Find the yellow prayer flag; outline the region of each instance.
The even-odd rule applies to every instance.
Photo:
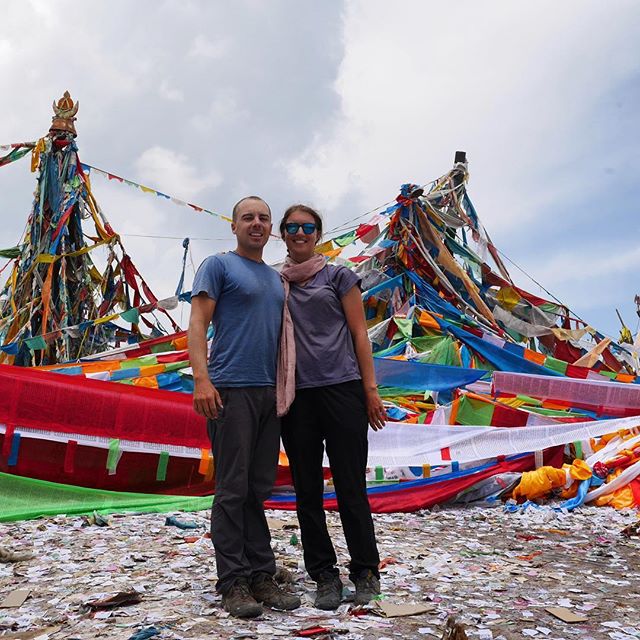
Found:
[[[46,253],[42,253],[44,254],[39,254],[36,258],[36,262],[41,263],[49,264],[55,261],[56,260],[58,256]]]
[[[119,318],[120,314],[119,313],[115,313],[101,318],[96,319],[93,324],[100,324],[108,322],[115,319]]]
[[[325,255],[329,252],[334,250],[334,248],[332,240],[329,240],[325,242],[316,246],[315,251],[317,253],[319,253]]]
[[[40,138],[35,146],[32,150],[31,163],[31,171],[32,173],[37,170],[40,163],[40,155],[45,149],[45,143],[44,138]]]
[[[510,311],[515,307],[520,300],[520,296],[516,290],[511,287],[501,287],[497,294],[497,299],[500,305],[504,308]]]
[[[342,248],[338,248],[324,253],[322,255],[326,256],[329,260],[337,256],[342,252]]]

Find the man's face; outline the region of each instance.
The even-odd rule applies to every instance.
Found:
[[[235,221],[231,225],[233,233],[236,235],[238,246],[247,250],[251,250],[262,249],[266,244],[272,229],[271,215],[267,206],[263,201],[250,199],[241,202],[237,209]]]

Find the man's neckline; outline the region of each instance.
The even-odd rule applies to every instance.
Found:
[[[259,261],[240,254],[235,250],[231,250],[230,253],[232,253],[238,257],[248,260],[256,264],[265,264],[264,260],[260,259]]]

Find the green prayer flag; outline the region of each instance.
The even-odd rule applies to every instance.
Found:
[[[140,315],[138,308],[130,308],[120,314],[120,317],[127,322],[129,322],[132,324],[138,324]]]
[[[344,247],[348,245],[353,243],[357,238],[355,229],[354,231],[342,235],[332,239],[335,244],[340,247]]]
[[[407,341],[408,340],[404,339],[400,342],[394,344],[386,349],[383,349],[375,352],[376,357],[385,357],[388,355],[395,354],[395,348],[399,348],[399,344],[406,345]]]
[[[0,258],[11,259],[18,257],[21,253],[21,247],[17,246],[5,249],[0,249]]]
[[[211,509],[212,496],[196,497],[107,491],[54,483],[8,474],[0,473],[0,522],[10,522],[61,514],[71,515],[90,514],[96,511],[101,514],[130,512],[157,513],[170,513],[178,510],[193,511]]]
[[[174,348],[171,341],[167,341],[169,342],[164,342],[159,344],[151,345],[150,348],[151,353],[155,354],[159,354],[172,351],[174,350]]]
[[[580,415],[571,411],[565,410],[557,410],[544,408],[540,407],[530,406],[526,408],[529,412],[551,417],[570,417]]]
[[[548,355],[545,361],[544,366],[557,372],[565,376],[568,364],[568,363],[562,360],[556,359]]]
[[[391,398],[401,396],[412,396],[416,395],[416,391],[412,389],[406,389],[402,387],[386,387],[382,386],[378,389],[380,397],[384,397]]]
[[[8,154],[4,156],[0,157],[0,167],[6,165],[19,159],[25,156],[26,154],[31,152],[31,147],[25,147],[21,148],[15,148]]]
[[[168,372],[180,370],[186,368],[190,366],[190,360],[184,360],[179,362],[171,363],[167,363],[165,366],[165,372]]]
[[[156,481],[165,481],[166,479],[168,462],[169,460],[169,453],[166,451],[162,451],[160,454],[158,464],[156,476]]]
[[[46,342],[42,336],[36,336],[31,338],[26,339],[25,342],[29,349],[33,351],[45,349],[47,346]]]
[[[456,415],[456,423],[462,425],[475,425],[490,426],[494,410],[494,405],[474,399],[469,399],[466,395],[460,398]]]
[[[119,439],[111,439],[109,443],[108,453],[106,467],[110,474],[115,474],[117,466],[119,461],[120,455],[120,443]]]
[[[413,317],[409,318],[404,318],[394,317],[393,320],[402,336],[406,338],[412,338]]]
[[[153,355],[148,355],[121,361],[120,362],[120,369],[128,369],[139,368],[144,366],[157,365],[157,357]]]
[[[423,336],[425,337],[411,338],[411,344],[418,350],[417,360],[424,363],[438,364],[454,366],[461,366],[460,358],[454,342],[449,336]]]

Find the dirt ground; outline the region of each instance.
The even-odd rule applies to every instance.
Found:
[[[620,512],[607,508],[583,508],[571,514],[544,509],[509,515],[500,508],[465,507],[437,509],[410,514],[375,515],[382,565],[382,603],[421,605],[422,614],[385,619],[379,605],[355,612],[347,601],[338,611],[326,613],[312,608],[314,585],[304,573],[295,513],[269,512],[277,563],[291,572],[291,589],[303,598],[303,607],[291,613],[266,612],[254,621],[235,620],[222,611],[215,590],[215,564],[210,540],[206,536],[209,513],[173,514],[180,522],[194,522],[201,527],[191,531],[165,525],[166,514],[108,516],[104,527],[79,517],[62,517],[0,525],[0,550],[34,553],[29,560],[0,562],[0,603],[17,588],[31,591],[22,605],[0,609],[0,638],[29,638],[43,640],[156,638],[160,639],[261,638],[295,637],[303,629],[323,627],[314,638],[374,639],[395,638],[441,638],[447,617],[452,615],[465,624],[468,639],[564,638],[629,640],[640,637],[640,538],[623,536],[622,530],[638,521],[638,512]],[[140,603],[90,611],[82,604],[133,589],[142,597]],[[347,554],[337,514],[328,515],[346,585]],[[546,611],[551,606],[578,616],[581,622],[565,622]]]

